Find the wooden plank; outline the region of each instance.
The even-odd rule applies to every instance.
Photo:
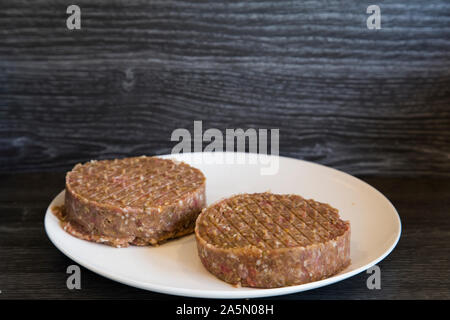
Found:
[[[444,178],[365,177],[365,180],[386,195],[396,207],[401,217],[403,229],[402,236],[396,249],[384,260],[380,263],[382,284],[382,290],[368,290],[366,286],[367,274],[363,273],[333,285],[306,292],[279,297],[276,299],[450,299],[450,262],[448,258],[450,254],[450,222],[448,218],[450,179]],[[28,174],[0,174],[0,288],[0,299],[38,298],[43,299],[175,299],[173,297],[136,289],[109,280],[82,268],[82,289],[78,291],[71,291],[66,288],[66,268],[74,263],[57,250],[46,236],[43,225],[44,213],[51,199],[64,187],[64,173],[30,173]]]
[[[382,1],[382,30],[367,30],[365,23],[367,3],[355,3],[351,1],[258,1],[254,2],[136,1],[131,4],[125,1],[78,1],[82,11],[82,30],[69,32],[65,27],[65,2],[32,1],[3,1],[0,16],[0,171],[68,170],[75,162],[122,156],[169,153],[176,143],[170,141],[171,132],[177,128],[192,129],[194,120],[203,120],[203,128],[280,128],[280,154],[318,162],[355,174],[411,175],[450,174],[450,4],[446,1]]]

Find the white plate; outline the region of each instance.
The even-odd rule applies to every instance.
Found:
[[[377,263],[388,255],[398,242],[401,231],[401,224],[399,216],[392,204],[378,191],[364,182],[347,174],[324,166],[290,158],[269,156],[257,156],[257,162],[265,158],[279,163],[278,173],[274,175],[261,175],[261,169],[265,164],[249,164],[249,154],[239,154],[244,160],[245,164],[213,164],[212,158],[224,154],[194,153],[162,156],[185,161],[202,170],[207,179],[207,198],[209,204],[221,198],[238,193],[271,191],[277,193],[294,193],[326,203],[338,208],[343,219],[351,222],[351,265],[339,274],[323,280],[296,286],[270,289],[235,288],[211,275],[202,265],[197,255],[195,239],[192,235],[171,241],[158,247],[141,247],[115,248],[78,239],[63,231],[56,217],[51,213],[50,207],[63,204],[64,190],[54,199],[47,210],[45,218],[45,228],[49,238],[58,249],[77,263],[103,276],[128,285],[157,292],[183,296],[213,298],[245,298],[275,296],[313,289],[340,281],[363,271]]]

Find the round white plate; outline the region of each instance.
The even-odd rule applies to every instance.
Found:
[[[376,264],[390,253],[398,242],[401,231],[401,222],[396,210],[386,197],[366,183],[345,173],[324,166],[290,158],[258,155],[221,153],[194,153],[161,156],[184,161],[202,170],[208,180],[206,189],[208,204],[220,199],[237,193],[270,191],[276,193],[293,193],[322,202],[328,203],[339,210],[342,218],[351,222],[351,265],[337,275],[323,280],[295,286],[270,289],[236,288],[216,278],[203,267],[197,255],[195,239],[192,235],[168,242],[158,247],[141,247],[115,248],[78,239],[65,232],[61,227],[58,220],[51,212],[50,207],[63,204],[64,198],[64,190],[54,199],[47,210],[45,218],[45,228],[49,238],[58,249],[77,263],[103,276],[128,285],[157,292],[183,296],[213,298],[245,298],[275,296],[308,290],[331,284],[359,273]],[[273,175],[260,174],[269,166],[265,161],[272,161]]]

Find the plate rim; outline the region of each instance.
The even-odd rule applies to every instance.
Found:
[[[55,247],[70,259],[89,270],[106,278],[120,283],[126,285],[149,291],[177,296],[200,298],[225,299],[259,298],[264,297],[270,297],[302,292],[318,288],[341,281],[356,275],[366,270],[375,265],[384,259],[391,253],[398,243],[400,239],[402,231],[402,225],[400,215],[390,200],[374,187],[360,179],[340,170],[316,163],[305,160],[282,156],[274,155],[263,155],[265,156],[282,158],[291,161],[297,161],[302,162],[307,165],[317,166],[337,173],[341,176],[359,183],[374,192],[389,204],[390,207],[396,215],[398,225],[396,238],[385,252],[377,258],[362,266],[356,269],[321,280],[299,285],[276,288],[260,289],[262,288],[250,288],[244,291],[234,291],[211,290],[205,291],[200,289],[175,288],[172,286],[166,286],[158,284],[153,284],[143,283],[126,277],[121,275],[112,275],[102,270],[96,266],[85,262],[72,254],[57,242],[56,235],[49,229],[53,219],[57,219],[50,210],[57,198],[62,197],[65,192],[65,189],[60,192],[53,198],[46,211],[44,218],[44,226],[47,236]],[[193,152],[191,153],[182,153],[181,155],[192,154],[190,155],[214,153],[215,152]],[[169,158],[177,154],[165,154],[163,155],[156,155],[156,157]],[[231,152],[234,154],[242,154],[247,155],[250,153],[238,152]]]

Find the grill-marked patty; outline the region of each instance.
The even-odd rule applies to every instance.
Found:
[[[66,188],[64,218],[64,228],[72,234],[83,239],[121,247],[131,244],[140,245],[156,244],[167,239],[193,232],[195,220],[201,210],[206,205],[205,192],[205,178],[201,171],[181,162],[176,162],[172,160],[144,156],[122,159],[95,161],[77,165],[66,176]]]
[[[338,272],[350,264],[350,223],[341,220],[337,210],[328,205],[311,200],[307,200],[297,195],[282,195],[267,193],[257,193],[255,194],[240,194],[221,201],[203,210],[196,222],[196,236],[199,255],[204,266],[212,273],[224,281],[237,285],[268,288],[300,284],[325,278]]]

